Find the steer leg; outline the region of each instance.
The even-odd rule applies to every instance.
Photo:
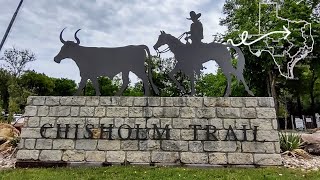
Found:
[[[88,78],[81,78],[81,81],[80,81],[78,89],[74,95],[77,96],[81,95],[82,90],[85,88]]]
[[[96,92],[96,96],[100,96],[101,95],[99,87],[99,83],[97,77],[93,77],[92,79],[91,77],[91,80]]]
[[[116,94],[116,96],[121,96],[123,93],[125,89],[126,89],[130,82],[129,79],[129,72],[124,73],[123,71],[122,73],[122,81],[123,81],[122,85],[120,89]]]

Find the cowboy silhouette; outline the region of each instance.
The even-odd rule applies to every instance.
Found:
[[[192,44],[196,45],[200,45],[202,43],[201,41],[203,38],[203,28],[202,24],[199,20],[201,13],[196,14],[194,11],[191,11],[190,14],[190,18],[186,18],[189,20],[192,20],[193,22],[190,27],[190,31],[185,33],[188,35],[185,39],[187,42],[189,38],[190,39],[192,40]]]

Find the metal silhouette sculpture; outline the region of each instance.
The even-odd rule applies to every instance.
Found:
[[[116,95],[121,95],[127,87],[129,83],[129,73],[130,71],[136,74],[142,80],[144,88],[144,92],[146,96],[150,95],[149,88],[149,81],[155,93],[158,94],[159,92],[158,88],[155,85],[152,80],[152,75],[151,70],[150,59],[147,60],[148,64],[149,79],[146,73],[144,64],[146,59],[151,57],[149,49],[146,45],[132,45],[121,47],[112,48],[98,47],[88,47],[80,46],[80,41],[76,34],[80,31],[80,29],[75,32],[74,37],[77,42],[69,41],[65,41],[62,36],[64,29],[60,32],[60,40],[63,45],[59,53],[55,56],[54,61],[59,63],[64,59],[69,58],[75,61],[80,71],[81,81],[78,89],[75,95],[79,95],[86,84],[88,79],[91,80],[96,92],[97,96],[101,95],[97,78],[101,76],[106,76],[111,78],[118,74],[118,73],[122,72],[122,78],[123,82],[122,86]],[[146,55],[147,52],[148,57]]]
[[[201,17],[201,13],[196,14],[194,11],[191,11],[190,14],[190,18],[186,18],[189,20],[192,20],[193,22],[190,27],[190,31],[185,33],[190,36],[186,36],[185,40],[189,43],[188,40],[191,39],[193,45],[199,45],[203,42],[200,41],[203,39],[203,28],[202,24],[199,19]]]
[[[177,62],[175,67],[168,75],[182,92],[185,93],[184,87],[176,80],[174,76],[177,72],[181,71],[190,78],[191,84],[191,95],[195,95],[195,75],[200,75],[200,71],[202,68],[202,64],[210,60],[215,60],[222,70],[227,79],[227,87],[224,96],[226,97],[230,96],[231,92],[231,86],[232,74],[236,77],[238,81],[241,81],[244,85],[246,90],[250,95],[254,95],[247,85],[243,76],[243,72],[245,63],[245,59],[243,54],[241,50],[237,47],[229,44],[225,44],[214,42],[208,44],[206,43],[202,43],[200,39],[203,39],[203,28],[201,23],[198,19],[202,14],[196,14],[193,10],[190,13],[190,18],[193,22],[191,26],[191,31],[184,33],[181,37],[185,34],[190,34],[191,36],[186,38],[187,41],[189,38],[192,40],[192,44],[185,44],[180,41],[180,38],[176,38],[170,34],[166,34],[164,31],[160,31],[161,33],[154,47],[157,52],[160,53],[158,49],[162,46],[166,44],[170,50],[174,55]],[[229,48],[234,49],[238,55],[238,59],[237,68],[234,68],[232,64],[232,58],[231,54],[228,49]]]

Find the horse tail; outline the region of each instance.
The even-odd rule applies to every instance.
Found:
[[[245,62],[245,58],[243,53],[239,47],[231,45],[232,44],[228,44],[227,47],[232,48],[235,50],[238,55],[238,59],[237,66],[236,70],[239,75],[242,75],[244,70]]]
[[[154,83],[152,77],[152,70],[151,65],[152,67],[151,59],[152,57],[149,49],[148,46],[144,45],[143,46],[144,49],[147,53],[147,57],[148,55],[147,59],[148,73],[148,77],[151,84],[152,88],[157,95],[159,95],[159,93],[160,93],[158,88]]]

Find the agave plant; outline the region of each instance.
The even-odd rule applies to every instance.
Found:
[[[309,158],[311,157],[307,152],[302,149],[301,149],[303,145],[303,142],[300,135],[291,133],[289,134],[284,133],[280,133],[279,135],[280,139],[280,147],[283,153],[282,154],[290,155],[296,157],[296,155],[300,156],[304,158]]]

